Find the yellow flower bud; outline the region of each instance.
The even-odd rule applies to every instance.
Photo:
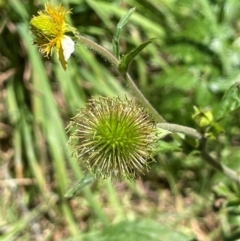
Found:
[[[39,11],[37,16],[33,16],[30,22],[30,30],[34,36],[34,43],[38,46],[40,51],[48,57],[53,53],[54,48],[58,49],[57,50],[58,57],[61,63],[63,68],[66,69],[67,65],[67,61],[70,56],[74,50],[74,42],[70,37],[65,35],[65,33],[71,31],[76,31],[73,27],[66,23],[65,20],[66,15],[70,13],[70,10],[65,10],[61,4],[58,8],[54,6],[50,3],[45,3],[45,11]]]
[[[192,116],[193,119],[199,127],[206,127],[210,125],[212,123],[213,119],[212,111],[209,109],[203,109],[197,108],[195,105],[194,107],[194,114]]]

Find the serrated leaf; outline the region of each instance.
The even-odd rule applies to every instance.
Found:
[[[128,68],[133,59],[147,46],[151,43],[157,39],[158,38],[153,38],[141,44],[137,47],[128,53],[129,54],[124,55],[120,61],[119,67],[118,68],[121,73],[124,74],[128,71]]]
[[[217,112],[217,121],[218,121],[230,114],[231,112],[235,111],[240,108],[240,83],[236,83],[230,87],[225,93],[221,101],[220,106]]]
[[[114,54],[119,60],[119,41],[120,33],[122,28],[128,21],[132,14],[135,10],[135,8],[131,8],[127,13],[126,15],[122,16],[122,17],[117,25],[117,27],[114,33],[113,40],[112,39],[113,49]]]

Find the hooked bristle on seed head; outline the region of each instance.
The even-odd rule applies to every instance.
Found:
[[[69,142],[81,166],[83,166],[97,177],[105,178],[110,177],[113,181],[125,178],[131,179],[142,173],[149,169],[149,160],[152,156],[153,150],[157,140],[155,123],[144,108],[139,105],[133,100],[126,99],[98,97],[90,100],[87,104],[85,108],[81,109],[77,115],[73,117],[67,129],[71,132]]]

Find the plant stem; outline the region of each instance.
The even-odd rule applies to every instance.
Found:
[[[240,186],[240,177],[237,173],[237,172],[229,168],[223,164],[214,159],[213,157],[209,155],[209,154],[206,150],[205,144],[206,146],[206,140],[203,140],[203,151],[202,149],[201,154],[204,160],[213,167],[217,170],[219,171],[229,178],[234,181]]]
[[[119,71],[118,71],[121,76],[125,79],[133,92],[135,96],[142,105],[148,110],[155,120],[157,122],[161,122],[159,123],[166,122],[162,116],[158,113],[144,96],[138,88],[134,82],[128,72],[124,77]],[[80,42],[92,49],[101,55],[105,58],[117,68],[118,70],[119,62],[115,57],[114,55],[104,48],[96,43],[78,34],[77,36]]]
[[[76,36],[78,37],[79,41],[91,49],[92,49],[105,58],[112,64],[117,68],[118,68],[119,62],[115,57],[113,54],[112,54],[106,49],[89,39],[82,36],[78,34]]]
[[[175,124],[166,123],[165,119],[158,113],[144,96],[138,88],[128,73],[124,76],[118,71],[121,76],[127,81],[135,96],[141,103],[152,115],[156,122],[158,122],[157,127],[165,129],[173,132],[177,132],[192,136],[198,139],[202,139],[202,146],[205,147],[201,150],[201,154],[204,159],[207,162],[216,169],[224,174],[232,180],[236,182],[240,185],[240,178],[235,171],[216,161],[215,159],[211,157],[205,149],[206,140],[202,136],[199,132],[192,128]],[[94,42],[76,33],[76,36],[80,42],[87,46],[95,51],[106,59],[118,69],[119,63],[118,59],[111,53],[106,49]]]
[[[138,88],[132,79],[129,73],[126,73],[126,79],[134,92],[135,95],[141,104],[150,112],[152,116],[155,120],[156,122],[161,123],[166,123],[166,121],[154,108],[149,102]]]
[[[173,132],[184,133],[182,134],[188,135],[194,137],[198,139],[201,139],[202,137],[202,135],[196,130],[192,128],[176,124],[166,123],[159,123],[158,122],[157,127]]]

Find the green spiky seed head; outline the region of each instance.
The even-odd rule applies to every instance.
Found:
[[[148,161],[152,156],[154,147],[158,139],[156,133],[156,129],[155,124],[152,119],[143,107],[139,106],[134,100],[113,98],[98,97],[100,98],[91,99],[85,108],[81,109],[79,113],[72,119],[67,129],[71,132],[69,142],[81,165],[84,166],[97,177],[110,177],[114,180],[118,180],[124,177],[132,178],[142,172],[148,170]]]

